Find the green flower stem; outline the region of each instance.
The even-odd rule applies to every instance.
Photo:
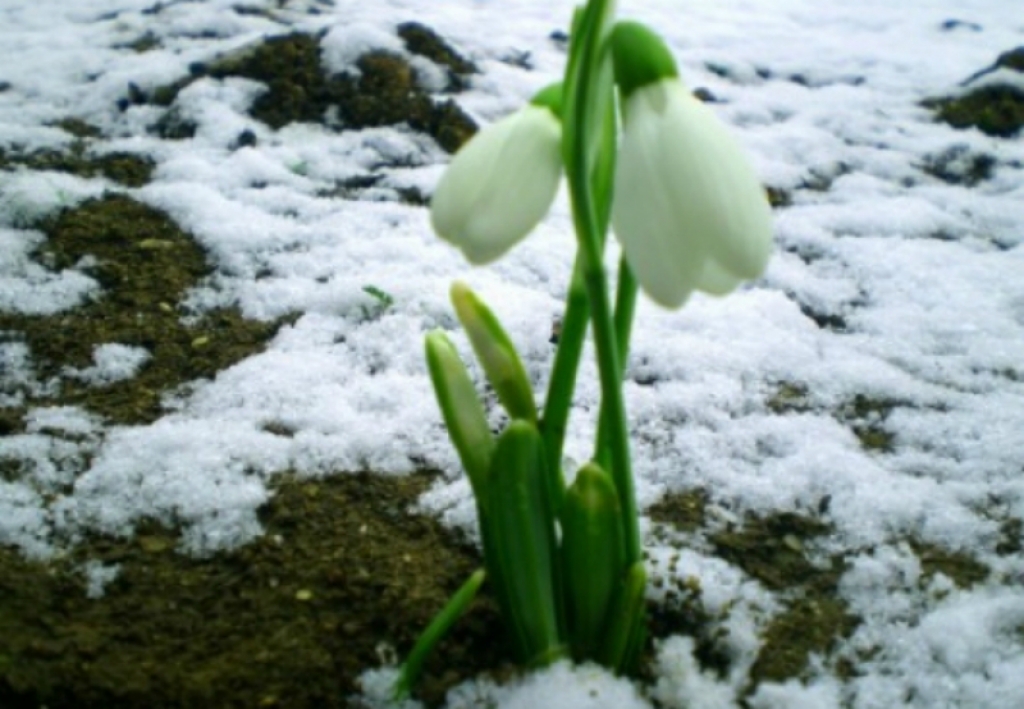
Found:
[[[599,208],[594,195],[588,147],[595,130],[605,133],[606,109],[591,110],[595,95],[600,96],[602,23],[607,3],[597,0],[586,8],[592,14],[579,23],[583,35],[576,40],[582,42],[572,70],[577,73],[564,83],[573,88],[567,103],[567,172],[585,282],[589,299],[602,394],[602,405],[607,412],[607,433],[611,473],[623,507],[624,535],[627,565],[641,560],[641,549],[624,402],[621,389],[621,368],[613,316],[603,264],[603,231],[600,224]],[[596,117],[602,120],[598,126],[592,125]]]
[[[619,374],[621,381],[628,357],[629,345],[638,291],[638,284],[624,257],[620,260],[614,321],[617,346],[622,369]],[[608,441],[610,425],[607,408],[602,401],[599,420],[595,459],[606,468],[610,465],[610,454]]]
[[[638,284],[633,273],[624,257],[620,261],[615,312],[615,324],[616,340],[623,368],[627,358],[638,292]],[[620,376],[624,374],[624,368]]]
[[[577,373],[589,319],[589,306],[581,259],[577,257],[567,295],[567,302],[543,411],[542,426],[550,490],[549,494],[556,512],[560,509],[565,491],[564,477],[562,471],[562,457],[568,418],[577,378]]]
[[[598,252],[588,258],[586,280],[591,299],[592,319],[602,392],[602,408],[606,413],[607,445],[610,450],[611,473],[622,503],[627,564],[639,560],[641,551],[635,494],[632,477],[625,409],[621,388],[621,369],[612,319],[612,314],[603,270]],[[585,250],[598,251],[592,236]]]
[[[552,479],[552,498],[556,503],[555,511],[560,510],[565,488],[562,463],[565,433],[590,313],[582,256],[578,253],[575,261],[567,296],[567,302],[545,403],[542,432],[548,464],[548,472]],[[614,102],[609,100],[603,126],[601,149],[592,173],[592,187],[596,205],[598,229],[603,247],[610,220],[617,140],[616,114]],[[579,31],[582,10],[578,7],[573,20],[573,33]],[[577,60],[570,58],[570,75]],[[625,351],[624,347],[620,337],[620,351]]]

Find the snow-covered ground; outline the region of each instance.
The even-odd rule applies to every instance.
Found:
[[[1011,707],[1024,701],[1024,555],[1019,552],[1024,496],[1024,137],[1000,139],[936,122],[921,100],[957,91],[959,83],[1024,41],[1024,18],[1009,1],[619,0],[620,13],[653,25],[669,39],[688,85],[707,88],[749,152],[766,184],[790,194],[791,204],[776,210],[776,252],[764,279],[725,299],[696,297],[679,313],[639,306],[627,385],[639,499],[645,508],[674,492],[702,489],[719,524],[785,512],[820,516],[834,531],[805,550],[816,563],[838,554],[847,562],[837,592],[861,622],[834,654],[856,659],[855,674],[814,659],[804,680],[760,684],[749,707]],[[33,474],[0,480],[0,542],[44,558],[85,530],[125,533],[143,516],[183,521],[185,554],[235,547],[261,533],[256,514],[275,472],[372,471],[397,475],[430,466],[448,474],[421,502],[451,525],[473,528],[473,502],[440,423],[422,359],[423,333],[453,324],[446,292],[453,278],[467,280],[500,315],[539,383],[550,369],[550,324],[558,317],[573,252],[573,233],[564,197],[534,235],[493,267],[473,269],[430,231],[426,210],[387,199],[387,187],[431,190],[449,157],[429,138],[398,126],[343,132],[296,123],[274,130],[245,113],[262,88],[252,80],[202,78],[184,90],[176,103],[198,127],[192,140],[165,141],[145,130],[165,110],[150,104],[118,108],[130,82],[145,92],[187,76],[190,66],[274,33],[326,30],[324,61],[333,71],[350,70],[357,53],[374,47],[407,53],[394,27],[412,19],[429,25],[482,70],[454,100],[482,124],[507,113],[562,72],[564,50],[550,35],[568,24],[570,0],[349,0],[246,3],[265,12],[235,12],[236,1],[168,2],[155,14],[153,0],[1,1],[0,10],[0,150],[59,149],[73,139],[51,124],[73,115],[102,129],[95,149],[148,155],[157,164],[151,183],[125,192],[168,213],[210,253],[216,272],[188,296],[198,309],[236,303],[252,319],[302,313],[266,349],[179,395],[170,412],[148,426],[112,426],[80,408],[39,408],[28,412],[26,431],[0,438],[0,458],[19,461]],[[647,522],[648,552],[659,573],[698,578],[707,610],[728,633],[731,671],[722,678],[699,670],[688,638],[672,637],[660,647],[656,684],[635,687],[590,668],[558,666],[517,686],[490,689],[501,706],[735,707],[779,598],[696,536],[677,564],[667,562],[680,538]],[[82,269],[50,272],[27,257],[42,237],[24,225],[115,186],[103,179],[19,169],[0,172],[0,309],[35,314],[71,310],[100,289]],[[23,344],[0,337],[0,406],[18,406],[25,392],[44,387]],[[149,353],[111,342],[95,352],[95,366],[68,375],[101,387],[144,368]],[[940,573],[924,576],[915,544],[967,556],[989,570],[983,581],[961,586]],[[589,449],[597,392],[591,368],[584,368],[566,453],[581,462]],[[380,201],[320,197],[323,190],[384,160],[407,165],[386,170]],[[992,176],[971,186],[943,181],[923,169],[960,155],[994,158]],[[394,299],[382,318],[364,318],[370,285]],[[854,428],[884,432],[884,447],[865,446]],[[148,33],[159,45],[141,54],[126,46]],[[259,140],[239,150],[234,140],[248,128]],[[267,422],[284,423],[295,435],[275,436]],[[417,58],[424,81],[441,73]],[[484,687],[451,696],[453,708]],[[66,463],[88,459],[86,471]]]

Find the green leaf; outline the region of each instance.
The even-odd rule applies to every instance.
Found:
[[[373,285],[367,285],[362,288],[362,290],[379,302],[385,309],[394,304],[394,297],[385,291]]]
[[[489,551],[494,558],[488,558],[488,569],[493,564],[497,569],[496,577],[503,587],[497,594],[506,622],[510,627],[522,660],[533,665],[545,665],[565,655],[565,648],[560,636],[554,585],[555,532],[544,486],[542,441],[536,428],[531,422],[516,420],[499,436],[489,475],[487,514],[485,520]]]
[[[594,659],[607,627],[611,603],[626,568],[620,504],[614,483],[608,473],[594,463],[589,463],[578,471],[576,479],[566,494],[562,510],[562,558],[569,638],[574,657],[578,660]]]
[[[486,576],[484,569],[477,569],[457,591],[421,634],[403,665],[393,691],[393,697],[396,701],[407,698],[421,673],[423,665],[437,644],[447,633],[451,627],[465,612],[475,597]]]
[[[627,673],[635,670],[646,638],[645,605],[646,572],[642,561],[637,561],[629,567],[612,603],[610,621],[598,661],[618,673]]]

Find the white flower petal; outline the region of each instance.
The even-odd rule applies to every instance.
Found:
[[[739,286],[743,279],[725,270],[715,261],[708,259],[704,263],[697,280],[696,289],[712,295],[723,296],[729,294]]]
[[[485,264],[497,259],[528,234],[547,213],[557,193],[562,164],[560,149],[561,131],[557,118],[546,108],[530,105],[483,129],[458,152],[442,177],[431,201],[431,222],[438,235],[461,249],[468,260],[475,264]]]
[[[707,254],[700,244],[685,242],[672,203],[673,196],[669,185],[652,172],[656,170],[658,147],[657,125],[639,115],[627,129],[617,163],[612,219],[614,229],[637,280],[649,297],[665,307],[676,308],[682,305],[693,290]]]
[[[612,219],[614,229],[645,293],[664,306],[676,307],[696,288],[721,295],[731,291],[740,281],[761,275],[770,255],[772,238],[771,213],[764,190],[741,149],[713,112],[690,95],[678,80],[666,79],[635,90],[627,101],[625,127],[618,161]]]
[[[666,119],[686,126],[686,130],[679,130],[670,144],[670,151],[680,169],[676,174],[677,189],[689,195],[689,199],[679,202],[679,209],[692,214],[700,234],[708,240],[713,255],[723,268],[744,279],[756,278],[764,271],[771,252],[772,242],[771,209],[764,190],[740,145],[711,109],[694,97],[681,83],[670,84]]]

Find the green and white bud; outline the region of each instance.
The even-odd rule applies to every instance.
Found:
[[[477,501],[485,498],[486,480],[495,444],[494,437],[490,430],[484,409],[467,370],[455,347],[442,332],[432,332],[425,337],[425,354],[436,397],[451,439],[469,478]]]
[[[450,288],[450,297],[458,318],[465,329],[478,360],[489,382],[511,418],[537,422],[537,408],[528,375],[515,347],[495,315],[466,284],[456,281]]]

